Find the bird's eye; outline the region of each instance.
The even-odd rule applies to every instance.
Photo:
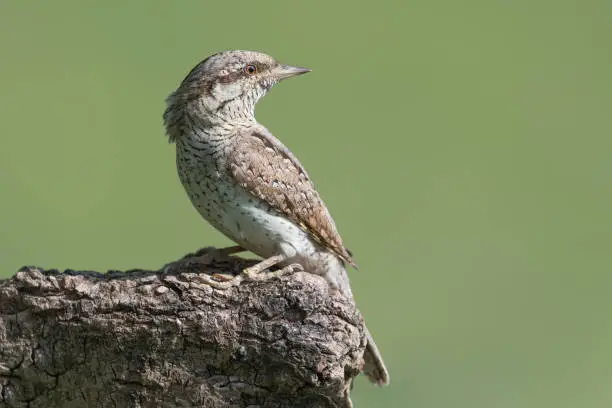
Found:
[[[257,71],[257,67],[254,65],[246,65],[244,68],[244,72],[248,75],[254,75]]]

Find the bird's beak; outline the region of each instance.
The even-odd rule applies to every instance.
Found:
[[[304,68],[287,65],[278,65],[273,71],[273,75],[280,79],[283,79],[311,72],[311,70],[307,68]]]

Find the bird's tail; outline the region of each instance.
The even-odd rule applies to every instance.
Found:
[[[366,326],[367,345],[364,355],[364,361],[363,372],[368,378],[372,382],[380,386],[388,385],[390,379],[389,374],[384,363],[381,355],[369,331]],[[338,257],[330,254],[330,263],[327,267],[325,276],[332,288],[340,291],[343,295],[352,300],[353,296],[351,289],[347,272],[343,262]]]
[[[367,346],[364,355],[364,363],[363,372],[368,378],[372,382],[380,386],[384,386],[389,384],[389,374],[378,349],[369,331],[366,326]]]

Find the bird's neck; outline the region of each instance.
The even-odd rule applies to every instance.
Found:
[[[252,126],[257,124],[254,114],[254,108],[239,100],[235,100],[212,106],[204,104],[200,101],[184,104],[170,105],[164,116],[167,133],[171,142],[186,137],[204,142],[212,136],[225,138],[237,133],[238,129]]]
[[[230,100],[218,103],[212,104],[208,106],[202,105],[192,112],[206,122],[211,126],[219,126],[223,127],[230,126],[239,126],[256,122],[255,118],[254,107],[252,101],[240,98],[236,98]]]

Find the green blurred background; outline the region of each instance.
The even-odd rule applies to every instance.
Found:
[[[317,184],[361,270],[351,272],[355,295],[392,373],[392,386],[379,390],[360,378],[353,393],[357,407],[612,407],[612,191],[610,186],[612,138],[612,3],[608,1],[466,1],[354,2],[304,1],[300,2],[120,1],[3,1],[0,12],[0,275],[8,277],[24,264],[81,269],[156,268],[202,246],[229,243],[202,221],[189,202],[176,176],[173,146],[166,143],[161,121],[165,98],[197,62],[212,53],[227,49],[252,49],[267,52],[283,62],[313,68],[312,74],[280,84],[258,106],[257,117],[299,157]]]

